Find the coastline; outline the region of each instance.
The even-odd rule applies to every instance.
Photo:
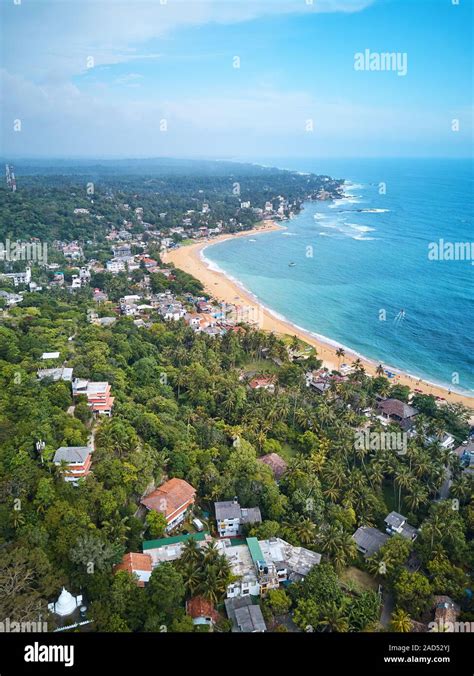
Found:
[[[261,234],[286,229],[273,221],[267,221],[252,229],[233,234],[223,234],[211,239],[196,242],[162,254],[163,262],[172,264],[200,280],[208,294],[218,300],[225,303],[249,306],[260,319],[260,328],[278,335],[296,336],[301,340],[315,348],[318,356],[329,370],[337,369],[340,361],[336,354],[337,346],[331,344],[330,339],[317,335],[292,323],[261,303],[256,297],[239,282],[231,278],[222,271],[210,266],[204,255],[205,249],[219,242],[234,238]],[[412,391],[416,388],[427,394],[442,397],[448,402],[461,403],[474,410],[474,399],[456,391],[449,392],[447,388],[416,377],[384,364],[385,368],[395,373],[395,377],[389,381],[393,384],[408,385]],[[342,361],[350,363],[359,357],[369,375],[374,375],[379,364],[344,346],[345,354]]]

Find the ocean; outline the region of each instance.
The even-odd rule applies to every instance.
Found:
[[[346,179],[346,198],[332,202],[308,202],[296,218],[285,222],[287,230],[231,240],[207,247],[204,254],[207,260],[248,289],[266,306],[293,324],[385,365],[474,397],[474,260],[459,244],[473,242],[473,173],[471,160],[435,159],[388,159],[352,160],[262,159],[262,164],[304,172],[312,172]],[[450,260],[449,247],[457,244],[457,260]]]

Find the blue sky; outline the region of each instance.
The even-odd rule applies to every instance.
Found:
[[[130,157],[154,156],[255,158],[292,157],[468,156],[472,149],[472,1],[440,0],[312,0],[244,0],[132,0],[22,0],[19,6],[11,0],[0,0],[3,26],[1,64],[3,109],[1,153],[11,157],[53,156]],[[373,54],[392,52],[406,55],[407,73],[401,76],[395,71],[354,70],[354,54],[368,50]],[[452,131],[452,119],[459,119],[460,131]],[[13,120],[21,120],[21,131],[13,131]],[[240,68],[234,68],[235,56],[240,58]]]

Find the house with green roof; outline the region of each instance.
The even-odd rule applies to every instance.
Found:
[[[184,543],[192,539],[199,543],[210,537],[209,533],[203,530],[202,532],[185,534],[146,541],[143,542],[142,548],[144,552],[150,549],[157,549],[162,547]]]

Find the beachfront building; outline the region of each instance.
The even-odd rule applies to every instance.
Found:
[[[474,440],[470,440],[464,443],[452,451],[458,457],[459,461],[465,472],[472,473],[474,472]]]
[[[261,523],[262,519],[259,507],[247,508],[242,508],[235,497],[233,501],[222,501],[214,503],[217,526],[217,529],[220,537],[234,537],[239,534],[243,524],[248,524]]]
[[[143,297],[139,295],[136,294],[132,295],[128,295],[120,298],[119,303],[121,313],[126,316],[133,316],[139,314],[139,308],[138,304]]]
[[[102,303],[107,301],[108,299],[108,295],[104,292],[97,288],[93,290],[93,300],[97,303]]]
[[[174,302],[165,302],[158,305],[157,309],[158,313],[162,316],[165,321],[178,321],[186,315],[186,310],[180,302],[176,301]]]
[[[414,426],[415,418],[418,414],[418,410],[406,403],[396,399],[390,398],[379,402],[378,410],[381,420],[388,423],[393,422],[398,423],[406,432]]]
[[[146,509],[155,511],[164,515],[167,523],[166,532],[171,531],[183,522],[188,511],[194,505],[196,490],[188,483],[182,479],[174,478],[165,483],[140,501]]]
[[[439,434],[434,434],[428,435],[425,439],[425,445],[433,444],[434,443],[438,444],[441,448],[446,449],[454,449],[455,443],[455,439],[449,432],[444,432]]]
[[[317,392],[315,393],[322,394],[330,389],[331,383],[327,373],[323,373],[319,370],[315,371],[305,373],[305,378],[306,386],[311,388]]]

